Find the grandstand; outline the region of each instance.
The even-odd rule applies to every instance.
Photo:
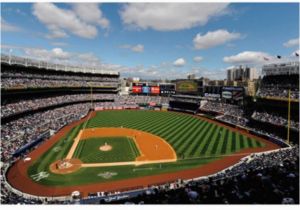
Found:
[[[263,79],[262,79],[260,87],[258,90],[256,95],[259,97],[264,98],[276,100],[288,100],[288,94],[289,90],[291,91],[290,96],[291,100],[299,102],[299,62],[288,62],[290,63],[271,64],[263,66],[262,70],[264,75]]]

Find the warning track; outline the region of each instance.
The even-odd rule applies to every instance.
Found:
[[[57,187],[41,185],[33,181],[27,174],[28,169],[32,162],[36,160],[50,148],[74,127],[87,120],[89,116],[62,128],[59,132],[37,148],[28,155],[33,161],[25,162],[22,160],[17,161],[8,171],[7,178],[10,184],[15,188],[23,192],[34,195],[43,196],[59,196],[70,195],[72,192],[77,190],[81,192],[84,197],[88,195],[89,192],[108,191],[112,191],[116,190],[123,191],[136,188],[145,187],[156,184],[161,184],[167,182],[174,181],[178,179],[189,179],[197,177],[210,175],[222,170],[238,162],[243,157],[247,156],[247,154],[271,150],[279,148],[277,145],[270,142],[259,137],[254,136],[244,131],[243,134],[249,137],[258,139],[266,145],[265,147],[244,149],[230,156],[225,156],[220,159],[208,163],[197,168],[181,171],[163,174],[154,175],[115,181],[110,181],[103,183],[97,183],[74,186],[66,186]],[[242,133],[241,131],[205,118],[200,118],[212,123],[217,124],[233,131]],[[90,117],[95,116],[96,112],[91,112]]]

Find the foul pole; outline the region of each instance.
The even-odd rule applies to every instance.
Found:
[[[93,91],[92,86],[90,86],[91,100],[91,109],[93,109]]]
[[[287,134],[287,144],[289,144],[290,134],[290,102],[291,104],[290,95],[290,90],[289,88],[288,95],[288,119]]]

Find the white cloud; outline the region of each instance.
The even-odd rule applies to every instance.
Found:
[[[67,46],[68,44],[64,42],[52,42],[51,45],[58,46]]]
[[[36,48],[24,48],[24,51],[27,56],[34,59],[45,60],[51,61],[60,60],[67,60],[71,58],[71,54],[67,52],[66,52],[60,48],[54,48],[51,50]]]
[[[43,2],[44,3],[35,3],[33,6],[33,13],[41,23],[45,24],[48,29],[49,29],[50,33],[46,38],[59,38],[68,37],[67,33],[71,33],[80,37],[87,38],[91,39],[96,37],[98,33],[97,27],[98,25],[106,29],[109,25],[109,21],[103,17],[101,12],[99,8],[96,4],[86,5],[82,4],[73,4],[73,10],[60,8],[55,5],[56,4]]]
[[[144,46],[140,44],[137,45],[132,47],[132,51],[137,52],[143,52],[144,50]]]
[[[77,56],[80,61],[85,61],[85,63],[88,63],[93,66],[99,65],[101,64],[100,60],[97,56],[92,53],[81,53],[83,54],[78,54]]]
[[[128,3],[121,9],[120,14],[123,23],[131,27],[145,30],[149,28],[160,31],[169,31],[187,29],[198,26],[202,26],[206,24],[211,18],[227,14],[229,14],[228,3]]]
[[[11,24],[10,24],[4,20],[4,19],[0,17],[1,21],[1,31],[12,32],[16,32],[21,30],[20,28]]]
[[[203,67],[196,67],[192,68],[193,69],[186,74],[196,74],[197,77],[202,78],[200,77],[208,78],[212,80],[218,80],[226,78],[226,71],[225,71],[222,69],[207,69]]]
[[[103,28],[108,28],[109,26],[109,20],[104,17],[103,16],[102,12],[99,8],[99,5],[96,3],[73,3],[72,5],[75,12],[82,20],[88,23],[95,24],[97,24]]]
[[[177,67],[181,67],[185,65],[186,63],[185,59],[183,58],[179,58],[173,62],[173,65]]]
[[[198,63],[202,61],[203,59],[204,58],[200,56],[196,56],[193,58],[194,62]]]
[[[199,32],[193,40],[195,49],[206,49],[214,47],[236,39],[238,39],[242,36],[238,33],[231,33],[226,30],[222,29],[221,29],[214,31],[210,31],[205,34],[206,35],[202,35]]]
[[[48,34],[47,33],[46,38],[51,39],[61,38],[65,38],[69,36],[63,31],[59,29],[54,28],[52,32],[50,33],[52,34]],[[49,28],[51,28],[50,26]]]
[[[236,55],[228,56],[224,57],[223,60],[224,62],[234,64],[260,64],[268,62],[275,59],[275,57],[268,54],[268,53],[256,51],[245,51]]]
[[[120,48],[129,49],[134,52],[141,53],[144,51],[144,46],[140,44],[134,45],[125,44],[125,45],[120,46]]]
[[[296,39],[291,39],[283,44],[283,46],[288,48],[293,47],[299,47],[300,39],[300,38],[294,38]]]

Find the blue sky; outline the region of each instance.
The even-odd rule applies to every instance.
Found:
[[[276,55],[282,55],[281,61],[295,60],[294,52],[299,51],[299,3],[212,3],[208,4],[198,3],[191,3],[187,4],[177,3],[158,4],[154,3],[124,4],[125,3],[79,4],[47,3],[1,3],[1,47],[2,53],[7,53],[38,59],[44,59],[60,63],[80,65],[96,65],[102,68],[120,71],[122,76],[127,77],[136,76],[149,79],[162,78],[185,78],[188,73],[194,73],[198,76],[204,76],[213,79],[225,79],[225,69],[230,66],[243,64],[259,68],[264,64],[270,62],[278,62]]]

